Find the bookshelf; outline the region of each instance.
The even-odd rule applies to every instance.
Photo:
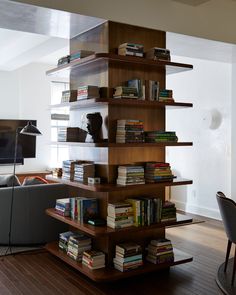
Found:
[[[116,184],[117,172],[117,166],[137,162],[160,161],[165,162],[165,146],[179,147],[192,146],[192,142],[179,142],[124,144],[115,143],[116,123],[117,119],[138,119],[144,121],[144,130],[165,130],[165,123],[166,109],[191,108],[193,104],[186,102],[163,102],[143,100],[103,98],[96,98],[68,103],[53,105],[52,108],[68,107],[72,116],[79,118],[85,113],[100,112],[103,118],[102,131],[104,142],[98,143],[80,143],[60,142],[55,144],[68,145],[78,151],[78,159],[95,161],[97,176],[101,177],[103,181],[100,185],[89,185],[52,176],[46,176],[49,181],[67,184],[70,190],[70,196],[96,197],[99,201],[100,211],[100,216],[106,219],[107,211],[107,203],[122,201],[130,197],[154,195],[163,199],[164,201],[167,187],[193,184],[191,179],[174,178],[173,181],[123,186]],[[47,75],[60,76],[68,75],[70,79],[70,88],[75,89],[84,85],[94,85],[113,88],[134,77],[139,79],[159,81],[161,88],[165,88],[166,75],[191,70],[192,65],[167,61],[154,61],[137,57],[120,56],[115,53],[119,45],[128,41],[143,44],[146,50],[153,47],[165,48],[165,32],[108,21],[73,38],[70,43],[70,51],[74,52],[80,49],[95,51],[93,55],[66,65],[60,66],[47,72]],[[89,270],[80,263],[75,262],[59,249],[56,241],[45,246],[48,251],[95,281],[111,281],[162,269],[179,264],[190,262],[193,258],[175,249],[175,262],[156,265],[145,262],[143,267],[124,273],[115,270],[112,263],[115,251],[115,246],[118,242],[135,241],[144,248],[152,238],[165,238],[165,228],[169,226],[176,226],[192,223],[192,218],[178,214],[177,221],[173,222],[158,223],[147,226],[137,227],[133,226],[117,230],[105,226],[96,227],[57,215],[54,209],[48,208],[45,213],[53,218],[70,225],[72,229],[78,229],[93,237],[93,247],[106,252],[106,268],[94,271]]]

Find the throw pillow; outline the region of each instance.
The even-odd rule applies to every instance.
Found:
[[[11,175],[0,175],[0,187],[11,187],[13,183],[13,179],[14,181],[14,186],[19,186],[21,185],[19,180],[17,176]]]
[[[37,176],[33,176],[35,177],[25,177],[25,178],[22,184],[23,186],[30,185],[46,184],[49,183],[46,180],[41,177]]]

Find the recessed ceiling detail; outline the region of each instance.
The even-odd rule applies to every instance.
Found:
[[[211,0],[171,0],[177,2],[178,2],[189,5],[193,6],[197,6],[210,1]]]

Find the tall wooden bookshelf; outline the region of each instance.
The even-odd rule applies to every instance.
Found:
[[[72,148],[76,148],[82,160],[92,160],[96,162],[97,175],[102,177],[104,181],[101,185],[88,185],[48,176],[51,181],[64,183],[68,185],[72,196],[83,196],[99,198],[100,216],[106,219],[107,213],[107,203],[121,201],[131,196],[157,195],[165,200],[165,187],[192,184],[191,180],[177,178],[173,181],[150,184],[122,186],[116,185],[117,171],[118,165],[138,162],[159,161],[165,161],[165,146],[191,146],[192,142],[145,144],[115,144],[116,124],[117,119],[139,119],[144,121],[144,130],[165,130],[165,116],[167,108],[193,107],[191,103],[174,102],[170,103],[107,98],[91,99],[66,104],[70,109],[72,119],[80,118],[85,113],[100,112],[103,118],[102,135],[106,142],[97,144],[85,143],[71,143]],[[166,36],[165,32],[108,21],[72,39],[70,43],[71,52],[81,49],[95,51],[95,54],[84,59],[75,61],[67,65],[60,66],[47,72],[48,75],[70,75],[70,88],[76,90],[78,86],[87,85],[96,85],[100,87],[109,87],[113,88],[120,85],[125,81],[135,78],[159,81],[161,88],[165,88],[166,73],[175,73],[192,69],[192,65],[165,61],[153,61],[138,57],[118,56],[117,49],[120,44],[127,42],[139,43],[144,45],[145,50],[154,47],[166,48]],[[183,263],[189,262],[193,259],[180,251],[175,250],[175,262],[167,264],[157,265],[145,262],[144,267],[125,273],[120,272],[112,268],[112,261],[115,254],[115,245],[122,241],[135,241],[145,247],[152,238],[165,238],[165,226],[175,226],[192,222],[191,218],[179,215],[176,222],[161,223],[143,227],[133,227],[117,230],[106,227],[96,227],[79,223],[69,218],[64,218],[56,214],[54,209],[49,209],[45,212],[50,216],[68,224],[72,227],[80,230],[93,237],[93,245],[106,253],[106,268],[93,271],[89,270],[80,263],[74,261],[58,249],[58,242],[48,244],[46,248],[50,252],[95,281],[109,281],[153,271]],[[56,107],[65,107],[64,103]]]

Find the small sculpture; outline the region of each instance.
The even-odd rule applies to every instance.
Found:
[[[101,114],[98,112],[94,113],[91,113],[87,114],[86,119],[87,117],[87,128],[88,132],[91,136],[92,137],[90,141],[89,139],[90,142],[95,142],[93,143],[99,142],[101,141],[101,137],[100,134],[101,128],[103,121]],[[88,141],[87,138],[86,141]]]

